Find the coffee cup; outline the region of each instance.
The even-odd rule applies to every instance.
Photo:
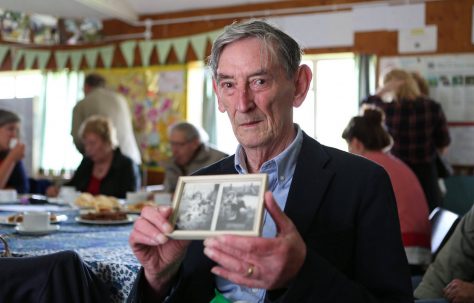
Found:
[[[145,201],[148,199],[148,195],[149,193],[145,191],[140,191],[138,192],[127,192],[126,195],[126,203],[128,204],[132,204]]]
[[[17,191],[13,189],[2,189],[4,190],[0,190],[0,202],[16,202],[17,198]]]
[[[59,191],[59,198],[63,200],[64,202],[68,204],[73,205],[76,199],[79,195],[80,194],[76,189],[74,186],[62,186]]]
[[[47,230],[50,226],[50,212],[32,211],[28,211],[23,213],[23,222],[19,225],[25,230]]]
[[[154,202],[159,205],[170,205],[171,203],[172,197],[171,193],[159,192],[161,193],[155,193],[154,196]]]

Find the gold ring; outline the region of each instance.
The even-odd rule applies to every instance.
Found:
[[[249,265],[248,269],[247,270],[246,277],[251,277],[253,275],[254,271],[254,267],[253,265]]]

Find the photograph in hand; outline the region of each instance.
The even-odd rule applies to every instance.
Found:
[[[267,186],[267,174],[252,174],[250,175],[229,175],[207,176],[180,177],[173,204],[173,214],[171,218],[171,222],[175,229],[169,236],[178,239],[201,239],[220,234],[233,234],[255,236],[260,236],[263,213],[263,196]]]

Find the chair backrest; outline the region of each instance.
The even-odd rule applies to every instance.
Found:
[[[429,217],[432,226],[431,243],[431,251],[434,258],[439,251],[449,238],[456,226],[460,219],[459,215],[446,209],[441,208],[437,206],[431,213]]]

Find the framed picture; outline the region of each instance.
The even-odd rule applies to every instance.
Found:
[[[189,176],[179,178],[173,202],[173,213],[171,217],[171,223],[175,230],[169,236],[175,239],[202,239],[221,234],[231,234],[251,236],[260,236],[262,227],[264,193],[267,188],[268,178],[266,174],[252,174],[240,175]]]

